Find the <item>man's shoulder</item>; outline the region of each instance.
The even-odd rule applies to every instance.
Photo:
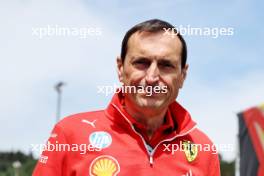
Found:
[[[191,140],[193,144],[195,144],[196,147],[197,145],[197,149],[200,154],[200,156],[205,157],[207,157],[211,158],[210,161],[214,160],[218,160],[218,155],[217,145],[215,145],[209,137],[202,131],[198,128],[197,128],[192,132],[191,136]]]
[[[195,130],[192,131],[192,134],[193,142],[201,144],[206,144],[213,145],[213,144],[212,140],[208,137],[208,135],[198,128],[196,126]]]
[[[60,126],[59,127],[64,129],[71,128],[78,128],[78,126],[82,123],[88,123],[92,125],[93,125],[94,121],[98,120],[105,117],[105,113],[104,110],[99,110],[95,111],[91,111],[78,113],[70,115],[65,117],[56,124],[56,126]]]

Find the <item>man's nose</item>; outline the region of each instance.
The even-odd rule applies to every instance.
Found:
[[[159,80],[159,71],[158,67],[156,63],[152,63],[148,69],[147,72],[146,78],[146,82],[148,85],[152,85],[157,83]]]

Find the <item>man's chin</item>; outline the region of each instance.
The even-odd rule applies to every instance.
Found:
[[[153,98],[149,98],[149,97],[147,98],[141,98],[136,101],[138,101],[138,105],[142,108],[146,109],[161,108],[165,104],[164,100],[157,99]]]

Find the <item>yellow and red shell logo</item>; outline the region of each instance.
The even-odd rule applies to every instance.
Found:
[[[119,164],[115,158],[111,156],[107,155],[103,155],[98,157],[93,160],[90,166],[90,175],[93,176],[115,176],[120,172],[120,168]]]

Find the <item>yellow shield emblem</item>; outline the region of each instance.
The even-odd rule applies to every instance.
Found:
[[[197,145],[196,145],[193,143],[189,141],[183,141],[182,144],[183,148],[186,158],[189,161],[187,162],[191,162],[195,160],[198,154],[198,149]]]

